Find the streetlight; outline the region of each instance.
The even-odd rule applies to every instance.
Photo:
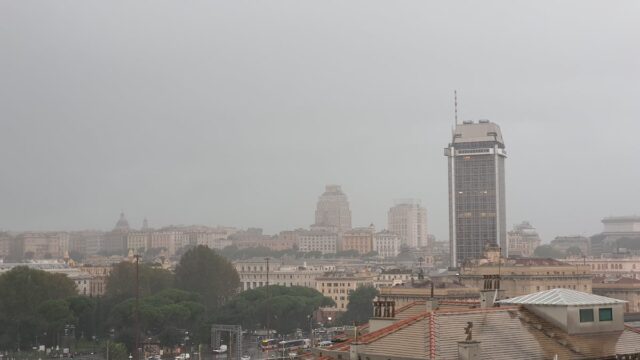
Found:
[[[313,317],[312,315],[308,315],[309,323],[310,336],[311,342],[311,344],[312,348],[315,344],[314,339],[314,334],[312,325],[312,321]]]

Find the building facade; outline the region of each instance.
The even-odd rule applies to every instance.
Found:
[[[22,257],[28,259],[62,259],[69,252],[69,233],[65,232],[27,232],[19,234],[16,238],[16,243],[21,252]]]
[[[323,226],[334,227],[336,231],[341,232],[351,229],[351,213],[348,200],[346,195],[342,190],[340,185],[327,185],[324,193],[319,198],[315,214],[315,226]]]
[[[357,228],[348,230],[343,234],[342,239],[342,251],[347,251],[352,250],[357,251],[360,255],[369,253],[373,251],[373,240],[375,229],[372,224],[370,227],[364,228]]]
[[[373,235],[373,250],[377,252],[379,257],[387,258],[391,258],[395,257],[400,253],[401,243],[400,237],[398,235],[387,230],[382,231],[378,232]]]
[[[305,264],[296,265],[290,264],[288,265],[276,262],[270,262],[268,272],[266,261],[261,259],[257,260],[235,261],[233,264],[240,277],[240,287],[241,291],[253,289],[267,285],[267,280],[270,285],[289,286],[300,286],[312,288],[316,289],[316,278],[323,275],[326,271],[332,271],[335,267],[326,265],[314,266]]]
[[[536,292],[558,288],[576,290],[591,293],[593,275],[589,266],[571,264],[552,259],[534,258],[523,258],[505,259],[500,258],[496,259],[474,261],[470,266],[460,268],[459,276],[461,283],[467,286],[481,289],[485,288],[486,279],[499,276],[500,289],[504,292],[502,297],[513,297]]]
[[[512,230],[508,232],[507,236],[508,240],[508,249],[510,256],[514,256],[529,257],[533,256],[534,250],[541,244],[541,240],[535,228],[527,221],[523,221],[522,223],[515,225]]]
[[[508,256],[505,203],[505,163],[506,155],[505,146],[499,126],[486,120],[481,120],[477,123],[467,121],[456,125],[451,142],[445,150],[445,154],[448,158],[450,240],[451,266],[459,266],[466,260],[481,258],[485,247],[489,245],[499,245],[504,254]]]
[[[590,267],[591,271],[596,277],[613,278],[626,277],[624,278],[640,279],[640,257],[636,256],[631,257],[609,258],[575,257],[564,260],[567,263],[574,265],[582,265]]]
[[[304,252],[308,252],[317,251],[323,254],[333,253],[337,253],[338,234],[324,231],[304,231],[299,234],[298,240],[299,242],[299,251]]]
[[[388,230],[395,233],[400,237],[402,245],[412,248],[423,247],[429,247],[427,228],[427,212],[425,208],[421,206],[419,200],[412,199],[408,200],[398,200],[395,205],[388,212]]]
[[[317,290],[323,294],[324,296],[332,298],[336,304],[336,308],[329,308],[329,310],[346,311],[349,301],[348,296],[359,287],[364,286],[373,286],[374,280],[374,275],[367,273],[333,272],[329,272],[316,279]]]

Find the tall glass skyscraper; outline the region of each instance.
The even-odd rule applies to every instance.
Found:
[[[486,246],[491,244],[501,246],[503,256],[508,256],[506,228],[505,193],[505,163],[506,155],[505,146],[499,126],[487,120],[480,120],[479,122],[465,121],[461,124],[457,124],[453,132],[451,142],[445,150],[445,154],[448,158],[450,251],[452,266],[457,267],[464,264],[465,260],[481,258]]]

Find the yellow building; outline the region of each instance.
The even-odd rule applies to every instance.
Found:
[[[369,228],[358,228],[346,231],[343,235],[342,240],[342,250],[345,251],[354,250],[361,254],[365,254],[370,253],[373,249],[373,237],[375,229],[372,224]]]
[[[591,293],[592,289],[592,274],[590,266],[578,265],[571,265],[554,259],[532,258],[517,258],[515,259],[500,259],[496,262],[482,261],[461,268],[459,273],[460,282],[468,286],[483,289],[485,281],[488,276],[500,275],[500,289],[505,291],[503,297],[513,297],[536,292],[558,288],[571,289]]]
[[[374,276],[369,273],[330,272],[316,278],[316,289],[324,295],[324,296],[332,298],[336,303],[336,307],[328,310],[346,311],[349,302],[348,297],[353,291],[362,286],[373,286],[374,280]]]

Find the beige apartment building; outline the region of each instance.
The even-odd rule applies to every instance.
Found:
[[[485,288],[485,282],[488,277],[500,276],[500,289],[504,291],[503,297],[513,297],[536,292],[558,288],[576,290],[589,293],[592,291],[592,279],[593,275],[589,266],[570,264],[553,259],[531,258],[519,258],[511,259],[507,258],[494,261],[481,261],[461,268],[459,273],[460,280],[464,285],[481,289]]]
[[[188,244],[189,244],[189,238],[187,234],[181,231],[155,231],[151,233],[150,248],[156,249],[165,248],[169,256],[175,255],[176,250]]]
[[[374,228],[373,223],[370,227],[366,227],[356,228],[349,230],[344,233],[342,237],[342,251],[354,250],[361,254],[365,254],[369,253],[373,251],[373,240],[375,228]]]
[[[325,309],[329,311],[335,310],[340,311],[346,311],[349,302],[348,297],[353,291],[362,286],[373,286],[375,278],[375,276],[369,273],[329,272],[316,279],[316,289],[324,295],[333,299],[337,307]]]
[[[593,279],[593,286],[592,290],[594,294],[605,296],[621,300],[628,301],[624,306],[624,311],[636,313],[640,312],[640,280],[629,278],[608,279],[599,277]]]
[[[298,235],[299,251],[304,252],[308,252],[317,251],[323,254],[332,253],[337,253],[338,234],[324,231],[303,231]]]
[[[20,234],[15,238],[19,249],[21,249],[21,255],[35,259],[62,259],[69,250],[69,233],[65,232],[26,232]]]
[[[589,267],[594,276],[603,277],[612,277],[616,278],[620,277],[624,277],[636,279],[640,279],[640,257],[636,256],[631,257],[619,258],[571,258],[564,260],[567,263],[574,265],[581,265]]]

